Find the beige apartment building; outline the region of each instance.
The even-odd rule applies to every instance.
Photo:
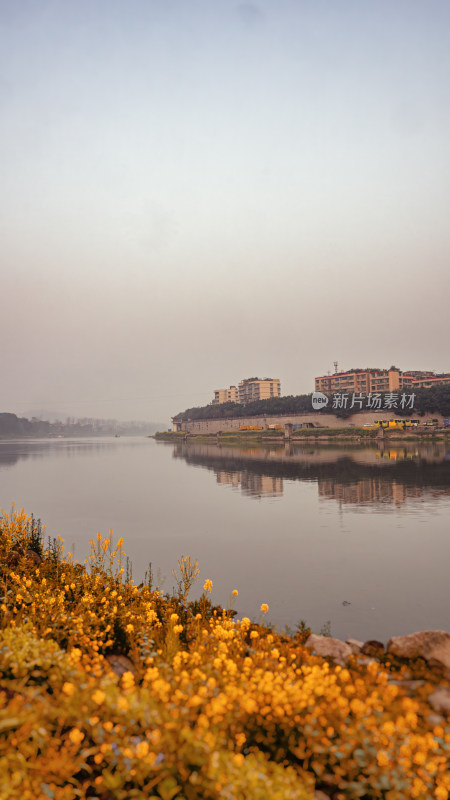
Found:
[[[450,374],[438,374],[431,372],[408,371],[407,373],[403,373],[402,382],[402,387],[432,388],[433,386],[450,382]]]
[[[214,390],[214,398],[211,404],[219,404],[229,402],[238,402],[238,390],[236,386],[230,386],[229,389],[220,389]]]
[[[255,377],[243,380],[239,383],[238,390],[238,402],[242,403],[246,403],[258,400],[267,399],[273,397],[280,397],[280,380],[271,378],[260,379]]]
[[[335,392],[341,393],[346,392],[366,394],[384,392],[393,392],[407,388],[421,387],[429,388],[433,385],[450,382],[450,374],[437,375],[433,372],[413,371],[403,372],[397,368],[383,370],[375,369],[357,369],[345,372],[340,372],[315,378],[315,390],[328,394]]]
[[[232,386],[228,389],[220,389],[214,390],[214,398],[211,404],[219,404],[229,402],[247,403],[256,400],[266,399],[272,397],[280,397],[280,379],[264,378],[265,379],[256,378],[249,378],[240,382],[238,387]]]

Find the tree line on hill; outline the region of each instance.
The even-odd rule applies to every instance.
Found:
[[[120,422],[116,420],[107,420],[86,418],[82,419],[68,418],[65,422],[59,421],[51,422],[34,417],[31,419],[19,417],[15,413],[5,412],[0,412],[0,437],[37,437],[70,436],[121,435],[147,435],[156,431],[158,427],[156,423],[140,422]]]
[[[205,419],[237,418],[241,417],[291,415],[312,412],[312,393],[302,395],[277,397],[254,401],[244,404],[230,402],[191,408],[179,413],[174,417],[174,421],[183,421]],[[381,410],[390,410],[400,417],[409,417],[422,416],[426,413],[437,413],[450,417],[450,384],[441,384],[428,389],[422,388],[404,389],[407,398],[414,393],[413,408],[400,408],[400,399],[403,391],[397,392],[398,398],[397,407],[385,408],[385,399],[390,393],[381,393]],[[333,394],[329,394],[329,401],[326,407],[315,413],[332,413],[341,418],[346,418],[356,413],[365,412],[375,409],[368,409],[364,398],[363,407],[350,408],[353,393],[348,393],[348,407],[333,409]]]

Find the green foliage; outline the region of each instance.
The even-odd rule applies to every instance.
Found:
[[[177,415],[175,419],[181,421],[201,419],[210,419],[235,418],[252,416],[294,414],[304,412],[311,411],[312,407],[311,402],[311,394],[294,397],[290,396],[269,398],[265,400],[254,401],[246,404],[230,403],[226,403],[196,408],[191,408]]]
[[[292,415],[312,412],[312,394],[305,395],[277,397],[251,402],[246,404],[228,403],[191,408],[179,413],[174,419],[178,421],[218,419],[263,416]],[[450,416],[450,384],[440,384],[429,389],[421,388],[416,388],[401,390],[397,392],[400,398],[403,390],[407,395],[416,394],[413,410],[397,408],[393,409],[398,417],[408,417],[430,413],[439,413],[445,416]],[[366,408],[352,408],[332,409],[333,394],[329,394],[330,401],[327,406],[313,413],[332,413],[341,418],[346,418],[361,411],[368,412]],[[386,393],[381,393],[383,406]],[[349,406],[351,399],[351,393],[349,393]]]
[[[190,556],[182,556],[178,562],[177,570],[172,571],[173,575],[177,582],[178,598],[184,603],[186,603],[189,592],[192,586],[198,579],[200,571],[198,565],[198,561],[192,562]]]
[[[130,642],[129,637],[125,629],[124,623],[120,616],[115,616],[113,620],[111,640],[113,640],[111,645],[106,647],[104,652],[110,652],[127,655],[130,650]]]
[[[66,652],[59,647],[56,642],[50,639],[46,640],[38,637],[32,630],[30,623],[16,628],[7,628],[2,630],[0,634],[0,681],[7,680],[9,687],[15,691],[21,691],[27,686],[44,685],[46,691],[52,692],[65,681],[76,677],[76,672]]]
[[[331,637],[331,621],[329,620],[323,624],[321,629],[320,631],[320,635],[327,637]]]
[[[43,555],[43,532],[40,519],[36,520],[32,514],[29,521],[27,534],[28,538],[28,548],[32,550],[42,557]]]
[[[307,640],[312,632],[311,628],[306,624],[305,620],[301,619],[296,627],[297,634],[296,634],[300,641],[303,645]]]

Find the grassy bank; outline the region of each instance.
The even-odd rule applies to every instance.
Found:
[[[404,677],[404,666],[387,661],[363,663],[351,659],[346,669],[312,655],[304,648],[305,630],[292,637],[278,634],[264,624],[268,609],[262,601],[260,619],[255,623],[211,605],[212,580],[205,579],[200,600],[189,601],[189,589],[198,577],[198,566],[187,557],[180,560],[175,575],[177,589],[169,596],[152,585],[151,573],[140,587],[128,576],[122,542],[99,536],[91,543],[91,554],[85,565],[77,564],[58,540],[44,551],[40,526],[22,511],[0,519],[1,632],[0,655],[0,798],[34,798],[120,800],[135,798],[177,800],[312,800],[318,787],[337,800],[346,798],[425,799],[447,800],[450,783],[447,767],[450,744],[450,727],[430,719],[427,695],[433,690],[432,677],[424,682],[414,699],[390,679]],[[238,590],[230,586],[230,602],[239,603]]]
[[[190,433],[169,431],[156,433],[153,438],[162,441],[203,441],[227,443],[232,441],[245,443],[254,442],[285,442],[284,431],[247,431],[231,430],[218,433]],[[377,438],[379,431],[353,427],[346,428],[313,428],[294,431],[290,441],[313,440],[326,441],[345,440],[369,441]],[[436,430],[419,430],[412,432],[410,428],[406,431],[391,429],[385,432],[385,440],[409,442],[434,441],[450,441],[450,431]]]
[[[285,438],[284,430],[272,430],[250,431],[229,430],[218,433],[196,433],[174,432],[168,431],[155,434],[155,439],[165,441],[184,441],[188,437],[191,441],[204,440],[215,441],[219,440],[223,442],[234,440],[239,440],[244,442],[267,441],[283,442]],[[315,438],[324,438],[331,439],[340,438],[345,439],[374,438],[377,432],[364,430],[363,428],[352,428],[322,428],[302,429],[293,432],[291,440],[297,440]]]

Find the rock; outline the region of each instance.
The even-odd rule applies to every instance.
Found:
[[[363,645],[361,649],[361,653],[368,656],[375,658],[380,658],[384,656],[385,652],[385,648],[382,642],[375,640],[367,640]]]
[[[127,656],[120,654],[109,654],[104,657],[109,664],[113,672],[120,678],[125,672],[132,672],[135,677],[138,673],[134,664]]]
[[[450,714],[450,687],[438,686],[436,690],[428,697],[428,702],[433,708],[436,712]]]
[[[42,560],[42,557],[35,551],[31,549],[27,549],[25,553],[26,558],[32,562],[37,565],[41,564]]]
[[[346,642],[349,646],[354,654],[359,654],[364,643],[361,641],[356,639],[350,638],[349,638],[345,640]]]
[[[445,721],[444,717],[438,714],[434,713],[430,713],[427,717],[427,721],[430,726],[435,727],[439,725],[441,725],[446,722]]]
[[[440,630],[418,632],[398,637],[393,637],[389,640],[387,648],[388,653],[398,657],[408,659],[423,658],[430,667],[437,667],[444,671],[445,676],[450,678],[450,633]]]
[[[349,645],[337,639],[330,637],[315,634],[311,634],[308,638],[305,644],[305,648],[312,650],[317,655],[324,658],[329,658],[344,667],[352,651]]]

